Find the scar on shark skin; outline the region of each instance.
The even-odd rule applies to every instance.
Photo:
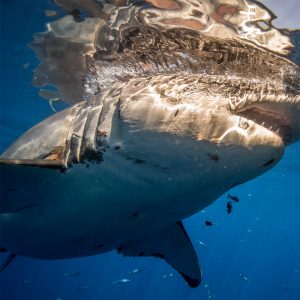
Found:
[[[62,158],[65,148],[61,146],[56,146],[58,147],[54,147],[51,151],[51,152],[47,154],[47,155],[42,158],[46,160],[61,161],[62,159]]]
[[[134,158],[129,156],[125,158],[128,159],[126,160],[133,161],[133,163],[137,164],[141,164],[146,163],[146,161],[142,159],[136,158]]]
[[[139,214],[140,213],[136,212],[132,215],[132,218],[135,218],[139,216]]]
[[[274,163],[275,161],[275,159],[272,159],[270,160],[261,166],[260,168],[266,167]]]
[[[97,132],[97,136],[103,137],[107,137],[108,133],[106,131],[102,131],[98,130]]]
[[[145,163],[147,161],[140,159],[134,159],[134,161],[133,159],[134,163],[139,164]]]
[[[216,154],[207,153],[207,155],[210,159],[211,160],[217,162],[220,160],[219,156]]]
[[[140,215],[140,213],[139,212],[135,212],[127,218],[128,220],[133,219],[135,219],[139,217]]]

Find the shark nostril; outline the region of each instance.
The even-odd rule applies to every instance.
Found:
[[[246,130],[247,129],[251,126],[250,125],[248,121],[244,119],[240,118],[239,121],[238,126],[241,128]]]

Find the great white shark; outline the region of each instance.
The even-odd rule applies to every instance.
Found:
[[[56,86],[58,97],[71,106],[39,123],[16,140],[0,157],[1,177],[1,251],[10,251],[6,266],[17,254],[42,259],[59,259],[100,254],[114,249],[126,256],[152,256],[162,258],[179,272],[191,287],[197,287],[201,280],[201,269],[193,246],[182,224],[182,220],[202,210],[231,188],[259,176],[274,166],[282,157],[286,147],[300,139],[300,68],[286,57],[291,44],[287,35],[271,26],[263,30],[257,26],[259,21],[271,22],[273,16],[261,4],[240,0],[229,6],[226,1],[170,1],[148,0],[146,6],[123,1],[100,2],[59,0],[60,4],[71,14],[48,24],[47,32],[37,35],[31,46],[42,61],[34,76],[34,84],[42,86],[49,84]],[[80,9],[87,11],[90,18],[80,19]],[[53,97],[53,91],[42,90],[40,95]]]

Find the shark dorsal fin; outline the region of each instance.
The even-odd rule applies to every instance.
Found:
[[[188,284],[192,287],[197,287],[201,281],[201,271],[195,251],[191,242],[181,222],[177,223],[151,235],[134,241],[129,242],[118,247],[118,252],[123,254],[125,256],[152,256],[162,258],[181,274]]]

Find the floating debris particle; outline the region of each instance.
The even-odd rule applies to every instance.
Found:
[[[113,282],[113,284],[125,284],[130,282],[132,280],[125,278],[118,280]]]
[[[241,273],[240,272],[240,277],[245,281],[249,282],[248,278],[244,275]]]
[[[203,242],[199,240],[196,240],[196,242],[198,242],[202,247],[207,248],[207,245]]]
[[[168,273],[170,274],[166,274],[161,277],[164,279],[168,278],[173,277],[173,273]]]
[[[23,68],[26,69],[30,66],[30,63],[28,62],[23,64]]]
[[[135,274],[139,273],[143,271],[143,269],[139,269],[137,268],[129,272],[129,274]]]
[[[215,295],[211,293],[210,289],[209,289],[207,284],[204,285],[205,289],[207,289],[207,295],[208,299],[213,299],[214,298],[215,300]]]

